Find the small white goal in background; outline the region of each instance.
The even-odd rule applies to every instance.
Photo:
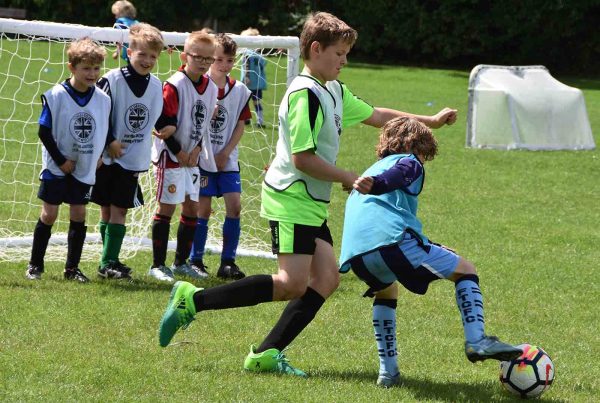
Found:
[[[554,150],[581,150],[594,149],[595,145],[585,105],[583,94],[579,89],[565,85],[554,78],[544,66],[508,66],[478,65],[471,72],[469,82],[469,92],[466,145],[469,147],[503,149]]]

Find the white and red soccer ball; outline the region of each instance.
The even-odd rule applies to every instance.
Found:
[[[523,398],[532,398],[537,397],[550,388],[554,379],[555,371],[553,362],[545,351],[539,347],[527,344],[517,346],[523,350],[523,354],[517,358],[511,361],[502,361],[500,364],[500,381],[506,390]]]

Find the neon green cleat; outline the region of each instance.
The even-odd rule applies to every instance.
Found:
[[[283,352],[273,348],[267,350],[260,353],[254,353],[255,347],[256,346],[252,345],[244,363],[244,369],[249,371],[258,372],[274,372],[282,374],[293,375],[303,377],[307,377],[307,374],[301,370],[293,367],[289,363]]]
[[[161,347],[166,347],[169,343],[179,328],[186,329],[193,320],[196,313],[193,297],[195,292],[202,290],[202,288],[196,288],[193,284],[182,281],[177,281],[174,285],[168,303],[167,308],[161,320],[159,327],[159,342]]]

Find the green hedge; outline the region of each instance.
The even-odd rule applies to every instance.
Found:
[[[482,63],[515,65],[544,64],[552,71],[584,72],[596,75],[600,69],[600,45],[599,30],[600,0],[442,0],[364,0],[293,0],[289,1],[269,0],[180,0],[173,2],[146,0],[135,2],[140,19],[151,23],[164,30],[189,31],[207,25],[224,32],[238,32],[249,26],[258,27],[262,33],[278,35],[299,35],[303,17],[311,10],[325,10],[336,14],[359,31],[359,39],[352,56],[376,63],[398,63],[463,67]],[[99,0],[8,0],[8,6],[27,8],[29,19],[35,19],[97,25],[112,25],[113,19],[109,9],[113,1]]]

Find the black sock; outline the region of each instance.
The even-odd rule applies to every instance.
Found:
[[[166,259],[171,217],[155,214],[153,221],[152,230],[153,265],[153,267],[158,267],[165,264]]]
[[[275,348],[281,351],[291,343],[314,318],[325,301],[321,295],[313,289],[309,287],[302,297],[291,301],[287,305],[280,318],[271,331],[255,352],[259,353],[271,348]]]
[[[194,294],[194,302],[197,312],[204,310],[214,310],[256,305],[260,303],[273,301],[273,281],[271,275],[254,275],[233,282],[199,291]]]
[[[68,233],[68,247],[67,258],[66,263],[64,267],[69,269],[78,267],[81,258],[83,245],[85,240],[87,227],[85,226],[85,222],[76,222],[71,220]]]
[[[177,235],[177,244],[174,264],[177,266],[186,262],[189,257],[193,242],[196,227],[197,219],[196,217],[190,217],[181,215]]]
[[[52,225],[47,225],[42,222],[39,218],[34,230],[32,248],[31,257],[29,263],[42,269],[43,271],[44,265],[44,258],[48,244],[51,234]]]

